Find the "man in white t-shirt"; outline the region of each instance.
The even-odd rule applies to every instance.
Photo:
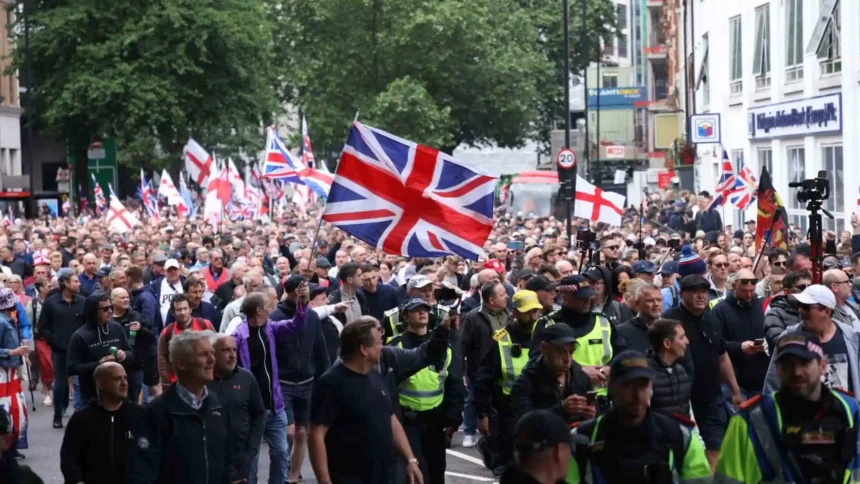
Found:
[[[166,321],[168,311],[170,310],[171,302],[175,295],[184,293],[183,285],[184,279],[181,275],[179,262],[175,259],[168,259],[164,264],[165,276],[154,280],[151,284],[153,292],[159,305],[161,321]]]

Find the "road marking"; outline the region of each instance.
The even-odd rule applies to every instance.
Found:
[[[476,476],[465,474],[454,472],[446,471],[445,474],[450,476],[462,478],[482,482],[498,482],[494,479],[485,477]]]
[[[484,467],[484,462],[480,459],[463,453],[448,449],[446,449],[446,453],[450,455],[454,456],[480,466]]]

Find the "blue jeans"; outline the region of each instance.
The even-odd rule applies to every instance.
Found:
[[[473,395],[475,394],[475,387],[473,382],[469,379],[467,388],[468,390],[468,395],[465,402],[463,416],[464,420],[463,427],[464,434],[473,436],[476,435],[477,429],[477,413],[475,408]]]
[[[61,421],[64,412],[69,403],[69,392],[66,365],[66,352],[60,351],[53,349],[51,353],[51,357],[54,370],[54,379],[52,392],[54,416],[54,421]]]
[[[143,385],[144,373],[143,369],[133,369],[128,371],[127,375],[128,381],[128,399],[134,403],[138,403],[139,398]]]
[[[288,421],[284,409],[276,413],[267,409],[265,419],[264,438],[268,444],[270,461],[269,480],[269,484],[282,484],[286,481],[290,454],[287,439],[287,431]],[[257,484],[257,472],[258,460],[257,456],[252,461],[249,479],[249,484]]]
[[[84,408],[88,403],[82,394],[80,390],[79,381],[79,376],[73,376],[72,381],[74,393],[74,399],[73,406],[75,411],[78,411]],[[92,397],[95,398],[95,396]]]

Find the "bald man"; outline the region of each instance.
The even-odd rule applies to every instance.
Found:
[[[116,483],[123,484],[129,481],[127,468],[132,430],[136,421],[142,414],[142,407],[127,400],[128,382],[125,370],[122,365],[115,362],[107,362],[99,365],[94,372],[94,377],[98,398],[91,401],[88,406],[74,413],[67,425],[61,448],[61,468],[65,482],[103,484]]]
[[[477,287],[469,297],[462,300],[460,311],[461,315],[464,315],[480,307],[481,303],[480,296],[480,288],[486,283],[500,280],[499,274],[494,269],[484,269],[477,273]]]
[[[130,298],[128,292],[122,288],[116,288],[111,291],[111,301],[113,308],[113,320],[122,326],[129,341],[129,345],[133,347],[133,361],[128,370],[128,399],[137,403],[144,382],[144,370],[147,358],[151,358],[151,351],[158,336],[149,322],[139,313],[130,307]],[[135,332],[135,338],[131,338],[131,331]]]
[[[832,269],[825,271],[822,277],[822,284],[827,287],[833,292],[836,302],[836,307],[833,313],[832,319],[836,321],[852,327],[856,330],[860,330],[860,310],[856,304],[848,301],[851,296],[851,281],[846,273],[840,269]]]
[[[221,405],[226,408],[230,423],[229,433],[236,445],[235,450],[231,457],[231,482],[248,480],[252,463],[257,457],[263,436],[265,423],[265,408],[257,380],[249,370],[237,366],[237,344],[232,336],[221,334],[216,337],[213,345],[215,353],[214,380],[206,385],[208,390],[216,394]]]
[[[713,307],[713,314],[721,326],[728,353],[732,362],[739,386],[747,399],[760,393],[763,386],[769,360],[765,352],[764,337],[764,316],[762,300],[755,295],[755,285],[759,282],[751,269],[741,269],[737,273],[727,296]]]

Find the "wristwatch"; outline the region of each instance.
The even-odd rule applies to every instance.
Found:
[[[418,459],[413,457],[407,461],[407,464],[414,464],[418,465]]]

